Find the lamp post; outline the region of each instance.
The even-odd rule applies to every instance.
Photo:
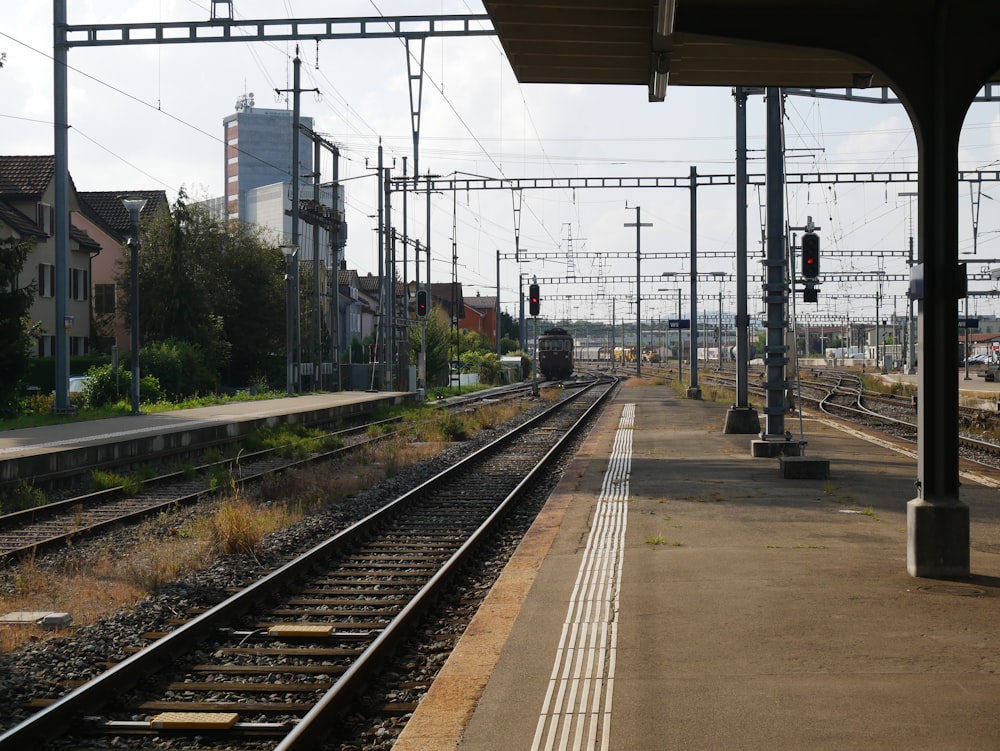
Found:
[[[130,249],[130,294],[131,376],[130,394],[131,398],[131,414],[135,415],[139,414],[140,375],[139,358],[139,299],[138,254],[140,242],[139,237],[139,216],[146,203],[146,199],[123,196],[119,197],[129,214],[130,226],[130,235],[127,242]]]
[[[294,333],[293,320],[294,302],[293,298],[294,284],[294,274],[293,265],[297,255],[298,247],[294,245],[282,245],[280,247],[285,259],[286,267],[285,277],[286,285],[286,396],[291,397],[295,395],[293,386],[295,382],[293,359],[293,345]]]

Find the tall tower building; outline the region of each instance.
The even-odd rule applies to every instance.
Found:
[[[277,183],[290,183],[292,172],[292,112],[288,110],[254,108],[253,93],[240,96],[236,102],[235,113],[224,118],[226,165],[225,201],[227,218],[236,219],[246,216],[246,197],[248,192],[256,188]],[[313,168],[311,140],[299,132],[299,176],[310,174]],[[313,129],[313,118],[300,116],[301,124]]]

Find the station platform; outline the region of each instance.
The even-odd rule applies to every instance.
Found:
[[[367,392],[347,391],[243,402],[174,411],[149,413],[12,430],[0,430],[0,483],[40,478],[53,479],[70,474],[82,467],[103,467],[141,460],[151,455],[164,455],[230,441],[265,426],[289,423],[312,425],[355,416],[383,405],[399,404],[413,399],[416,395],[408,392]]]
[[[777,458],[752,458],[749,436],[723,434],[727,405],[682,398],[668,386],[632,378],[610,404],[395,744],[394,751],[498,751],[548,749],[769,749],[927,749],[1000,749],[1000,481],[986,473],[963,473],[962,498],[971,508],[972,578],[956,581],[911,578],[906,569],[906,503],[915,496],[916,454],[806,416],[803,422],[806,455],[829,459],[831,476],[824,480],[783,480]],[[785,422],[798,441],[798,417]]]

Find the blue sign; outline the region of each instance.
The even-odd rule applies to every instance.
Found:
[[[668,329],[690,329],[690,319],[668,319]]]
[[[964,328],[975,329],[979,328],[979,318],[959,318],[959,328]]]

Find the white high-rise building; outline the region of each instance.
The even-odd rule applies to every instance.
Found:
[[[292,112],[288,110],[254,108],[252,93],[238,97],[235,113],[223,119],[225,135],[226,214],[229,219],[246,219],[246,198],[250,190],[277,183],[290,183],[292,174]],[[311,139],[299,132],[299,175],[309,175],[313,170],[313,149]],[[312,130],[313,118],[300,116],[301,124]]]

